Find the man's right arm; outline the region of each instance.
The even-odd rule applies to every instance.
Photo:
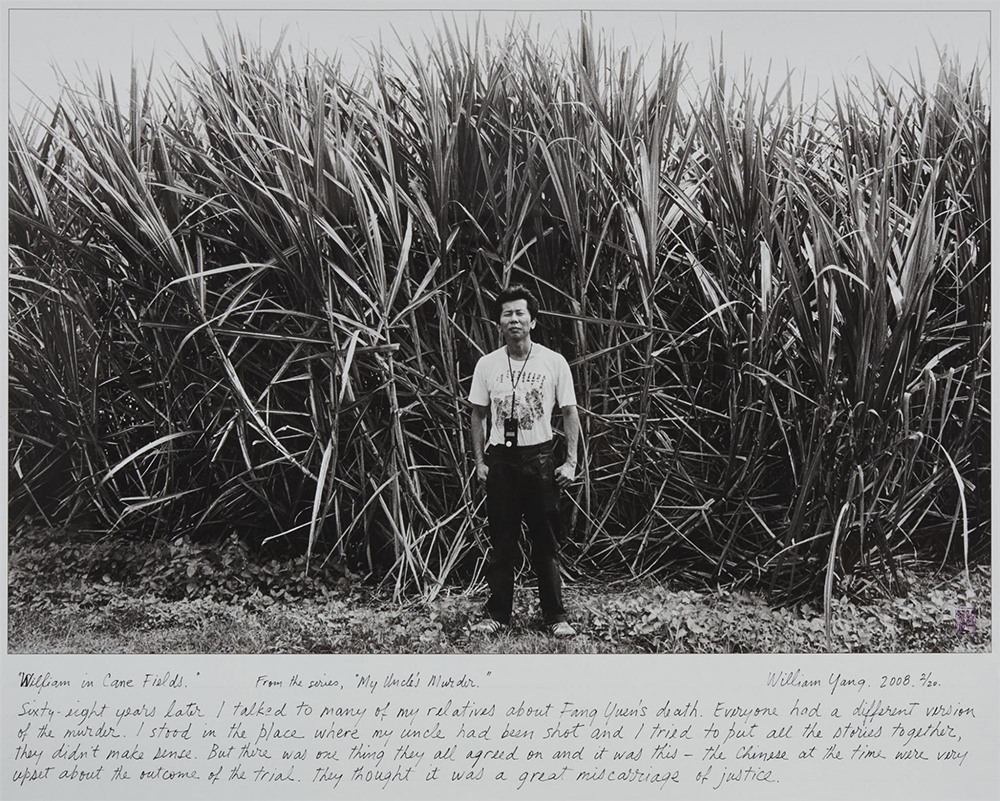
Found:
[[[487,418],[488,406],[473,404],[472,409],[471,441],[476,467],[477,478],[481,481],[486,481],[489,469],[485,461],[485,426]]]

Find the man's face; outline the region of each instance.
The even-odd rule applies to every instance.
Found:
[[[530,315],[526,302],[523,298],[503,303],[500,319],[501,331],[506,339],[515,341],[526,338],[537,323]]]

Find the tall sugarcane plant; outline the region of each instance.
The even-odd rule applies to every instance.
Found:
[[[491,300],[502,285],[519,280],[538,292],[544,311],[538,339],[566,354],[574,369],[585,437],[580,480],[565,497],[570,565],[580,571],[759,583],[795,597],[869,577],[899,591],[900,558],[968,558],[989,536],[990,316],[989,113],[979,75],[943,57],[939,77],[839,86],[831,102],[797,100],[790,84],[733,83],[719,63],[703,87],[691,83],[680,47],[649,63],[613,46],[584,21],[572,40],[549,45],[514,27],[498,39],[445,25],[435,40],[396,57],[374,51],[369,70],[348,75],[334,62],[261,47],[232,32],[168,84],[134,72],[126,95],[99,78],[90,91],[65,90],[55,107],[10,124],[10,508],[13,516],[40,515],[53,527],[88,520],[122,537],[211,536],[228,531],[304,551],[312,570],[332,560],[370,571],[403,593],[432,595],[450,582],[476,580],[485,545],[482,489],[473,484],[466,397],[476,358],[498,344]]]

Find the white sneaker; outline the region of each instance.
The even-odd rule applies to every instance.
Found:
[[[489,636],[497,635],[505,628],[504,624],[491,618],[485,618],[472,626],[472,631]]]
[[[549,631],[552,636],[559,638],[567,638],[575,636],[577,633],[575,629],[566,621],[560,621],[549,626]]]

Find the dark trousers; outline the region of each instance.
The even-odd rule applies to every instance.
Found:
[[[506,625],[510,620],[513,605],[515,569],[520,552],[519,544],[522,520],[526,521],[531,550],[531,562],[537,578],[541,609],[546,624],[567,620],[562,598],[559,568],[559,542],[561,538],[561,526],[558,505],[558,488],[555,482],[552,446],[550,442],[542,445],[515,447],[491,446],[486,455],[489,471],[487,479],[487,504],[490,538],[492,547],[486,571],[486,577],[491,593],[485,612],[492,618]]]

